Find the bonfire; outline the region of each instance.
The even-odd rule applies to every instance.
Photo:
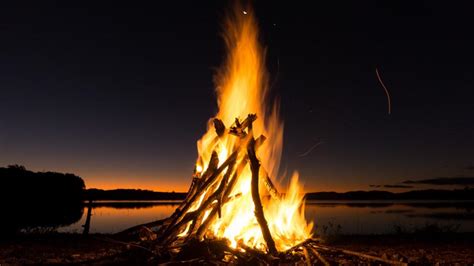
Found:
[[[121,233],[139,232],[142,243],[149,242],[153,254],[158,257],[158,261],[193,263],[254,263],[267,264],[291,262],[316,263],[327,265],[328,261],[320,254],[321,251],[336,252],[335,250],[321,245],[318,239],[313,238],[313,224],[304,218],[304,191],[298,180],[298,174],[294,173],[284,192],[280,190],[276,179],[282,150],[283,132],[283,124],[279,116],[278,102],[270,101],[267,71],[265,65],[265,50],[259,41],[258,27],[253,10],[248,6],[244,7],[237,4],[225,20],[223,35],[228,53],[223,65],[216,74],[215,81],[219,109],[216,115],[208,121],[207,131],[197,143],[198,156],[189,190],[185,199],[171,216],[166,219],[134,227]],[[364,254],[351,254],[363,258]],[[337,251],[339,255],[345,252]]]

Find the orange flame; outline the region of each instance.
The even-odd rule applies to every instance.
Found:
[[[235,118],[244,119],[249,114],[257,114],[257,119],[253,124],[253,132],[255,136],[263,135],[268,138],[256,153],[266,173],[261,169],[260,176],[267,174],[270,178],[277,175],[281,156],[283,135],[283,126],[278,114],[278,104],[268,109],[268,78],[264,60],[265,51],[258,40],[258,30],[256,20],[250,8],[242,9],[238,4],[225,22],[224,38],[228,52],[226,60],[215,77],[219,111],[216,116],[228,127],[234,122]],[[254,214],[254,206],[251,194],[251,172],[248,164],[242,171],[230,195],[241,195],[221,207],[222,216],[212,221],[206,234],[215,237],[228,239],[234,249],[240,241],[248,246],[262,250],[266,249],[264,240],[261,231]],[[278,250],[283,251],[311,237],[312,223],[307,223],[304,217],[304,204],[302,187],[298,184],[298,176],[295,172],[285,195],[277,198],[262,197],[264,212],[272,236]],[[207,167],[213,151],[218,152],[219,165],[231,154],[238,137],[228,134],[216,141],[216,133],[210,120],[208,124],[208,131],[197,143],[199,157],[196,164],[196,171],[201,172]],[[201,204],[205,194],[213,191],[206,191],[187,212],[196,210]],[[186,235],[190,225],[180,235]],[[205,213],[204,220],[208,218],[209,213]],[[267,192],[262,189],[261,194]]]

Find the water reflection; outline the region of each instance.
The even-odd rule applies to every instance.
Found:
[[[73,224],[77,224],[84,215],[84,208],[82,203],[74,203],[64,204],[53,202],[49,202],[45,203],[41,202],[28,203],[24,202],[17,202],[8,206],[2,206],[5,213],[9,213],[8,217],[3,217],[0,230],[0,239],[13,236],[19,232],[29,233],[36,232],[42,233],[54,231],[58,228],[61,228],[69,226]]]
[[[393,233],[394,227],[401,225],[408,228],[413,227],[421,227],[430,223],[436,223],[441,226],[458,225],[461,232],[474,232],[474,214],[473,210],[474,202],[431,202],[427,201],[409,202],[385,202],[363,201],[352,202],[336,201],[308,201],[306,205],[306,217],[314,222],[319,233],[329,225],[337,229],[338,233],[349,234],[378,234]],[[168,202],[159,201],[155,202],[97,202],[93,204],[90,233],[115,233],[132,226],[168,217],[178,207],[178,202]],[[85,222],[87,210],[85,210],[82,218],[72,225],[61,228],[59,231],[74,232],[82,233],[82,226]]]
[[[93,204],[90,229],[90,233],[115,233],[135,225],[165,218],[171,215],[178,206],[176,202],[98,202]],[[72,232],[81,233],[87,217],[84,215],[77,223],[59,229],[60,232]],[[83,213],[87,213],[86,209]]]

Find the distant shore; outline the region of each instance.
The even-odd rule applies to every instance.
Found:
[[[436,190],[432,189],[424,190],[417,190],[397,193],[377,190],[369,191],[351,191],[342,193],[336,192],[312,192],[306,194],[306,200],[346,200],[350,201],[355,200],[435,200],[439,201],[452,200],[474,200],[474,189],[468,188],[463,189],[447,190]],[[158,192],[149,190],[131,189],[117,189],[113,190],[87,189],[84,194],[84,200],[101,201],[132,201],[155,200],[168,200],[175,201],[182,200],[186,197],[186,193],[180,192]]]

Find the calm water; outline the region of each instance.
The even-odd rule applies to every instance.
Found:
[[[368,201],[347,202],[341,201],[308,201],[306,205],[306,218],[314,222],[318,232],[329,234],[333,233],[354,234],[381,234],[394,232],[394,227],[400,225],[405,228],[423,227],[427,224],[436,224],[440,226],[459,226],[459,232],[474,232],[474,202],[458,202],[408,201],[402,202]],[[100,202],[92,210],[90,233],[114,233],[135,225],[169,217],[178,205],[177,202]],[[87,208],[85,208],[82,218],[74,224],[60,228],[60,232],[82,232],[82,226],[86,221]]]

